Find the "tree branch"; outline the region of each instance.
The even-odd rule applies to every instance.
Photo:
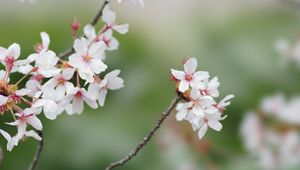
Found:
[[[95,26],[99,21],[99,20],[103,14],[103,11],[106,5],[109,4],[109,0],[105,0],[102,5],[101,7],[93,18],[90,22],[89,24],[92,24],[90,25]],[[75,52],[72,46],[71,48],[62,53],[58,55],[59,58],[63,58],[69,55],[70,55]]]
[[[116,162],[111,163],[105,170],[111,170],[119,166],[123,166],[125,164],[138,154],[147,144],[151,139],[156,132],[160,127],[166,118],[170,115],[172,111],[176,106],[179,101],[180,101],[181,97],[177,96],[171,103],[167,110],[163,112],[153,128],[152,128],[139,144],[126,156],[120,160]]]
[[[43,132],[41,131],[37,131],[38,135],[43,139],[40,141],[39,140],[39,144],[36,151],[35,156],[34,156],[32,161],[28,169],[29,170],[34,170],[36,168],[37,164],[40,159],[42,150],[43,150],[44,143]]]

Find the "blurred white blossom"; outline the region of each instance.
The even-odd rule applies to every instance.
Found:
[[[297,128],[300,124],[299,110],[300,102],[300,98],[296,97],[290,100],[286,100],[282,93],[263,99],[260,108],[258,112],[248,112],[245,116],[242,122],[240,131],[245,147],[253,156],[257,158],[261,166],[265,169],[281,169],[290,168],[299,165],[300,157],[300,136]]]

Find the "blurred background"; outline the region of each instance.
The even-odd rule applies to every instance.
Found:
[[[130,32],[123,36],[115,34],[120,43],[120,47],[118,51],[108,53],[106,62],[112,69],[122,69],[121,76],[125,81],[125,88],[109,93],[105,106],[96,110],[85,107],[85,112],[80,115],[69,116],[64,113],[54,121],[43,119],[45,139],[45,148],[37,169],[49,170],[58,169],[63,170],[102,169],[112,161],[118,160],[127,154],[144,136],[176,95],[174,84],[170,79],[170,68],[181,69],[181,62],[187,56],[193,56],[197,57],[200,70],[208,70],[212,76],[218,76],[221,83],[221,98],[231,93],[236,96],[226,111],[228,118],[223,121],[224,128],[221,133],[209,130],[204,139],[200,141],[189,125],[184,122],[176,122],[173,114],[161,128],[155,137],[142,152],[125,166],[118,169],[139,170],[190,170],[207,169],[211,170],[226,169],[235,170],[260,169],[255,159],[249,156],[245,150],[239,134],[240,123],[244,113],[248,110],[257,108],[262,97],[279,91],[291,96],[300,94],[300,68],[294,63],[282,65],[280,54],[276,51],[275,44],[278,39],[284,38],[291,42],[296,41],[300,32],[300,3],[296,1],[278,0],[221,0],[145,0],[145,9],[128,2],[119,4],[112,0],[111,7],[117,14],[119,23],[130,23]],[[18,0],[0,0],[0,46],[7,47],[15,41],[21,44],[23,58],[33,52],[33,45],[40,41],[39,32],[44,31],[49,33],[51,40],[50,48],[57,52],[62,52],[72,46],[72,41],[70,25],[76,16],[82,26],[88,22],[102,4],[102,0],[35,0],[35,3],[22,3]],[[7,170],[19,170],[27,168],[35,151],[37,143],[33,138],[23,142],[10,153],[4,149],[4,158],[0,169]],[[0,144],[6,148],[6,141],[1,136]]]

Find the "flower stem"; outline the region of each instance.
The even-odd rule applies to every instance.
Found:
[[[38,135],[43,139],[40,141],[39,142],[36,152],[30,165],[29,166],[28,170],[34,170],[36,167],[38,163],[38,162],[40,159],[44,144],[44,140],[43,133],[42,131],[37,131]]]
[[[172,111],[176,106],[178,102],[179,102],[181,98],[178,95],[171,103],[169,107],[163,112],[153,128],[152,128],[138,145],[126,156],[120,160],[116,162],[111,163],[105,170],[111,170],[119,166],[123,166],[125,164],[138,154],[146,145],[151,139],[156,132],[160,127],[166,118],[170,115]]]

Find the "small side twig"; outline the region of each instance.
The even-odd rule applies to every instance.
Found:
[[[37,148],[36,152],[30,165],[28,169],[29,170],[34,170],[36,167],[38,163],[38,162],[40,159],[44,144],[43,132],[41,131],[37,131],[38,135],[43,139],[40,141],[39,140],[39,144]]]
[[[93,18],[90,22],[89,24],[92,24],[90,25],[95,26],[99,21],[99,20],[103,14],[103,9],[104,11],[105,6],[109,4],[109,0],[105,0],[102,5],[101,7]],[[72,46],[71,48],[62,53],[58,55],[59,58],[63,58],[68,56],[75,52]]]
[[[146,145],[148,143],[164,121],[171,113],[172,111],[176,106],[179,101],[180,101],[181,97],[177,96],[171,103],[170,105],[165,112],[163,112],[153,128],[152,128],[138,145],[126,156],[120,160],[116,162],[111,163],[105,170],[111,170],[119,166],[122,166],[129,161],[139,153]]]

